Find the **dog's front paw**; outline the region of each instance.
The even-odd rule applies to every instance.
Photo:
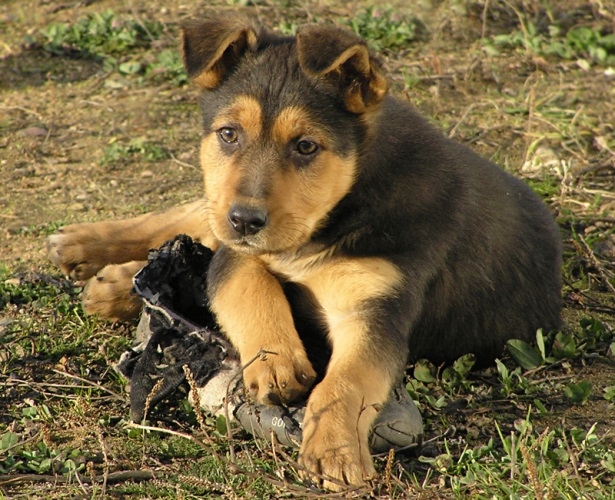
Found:
[[[96,233],[90,229],[94,224],[75,224],[60,228],[56,233],[47,238],[47,248],[48,258],[68,276],[76,280],[86,280],[93,276],[109,262],[104,246],[98,241]]]
[[[309,399],[303,424],[303,437],[299,455],[299,464],[305,469],[300,472],[303,478],[330,490],[338,491],[347,487],[362,486],[376,474],[368,447],[368,432],[371,417],[367,414],[374,414],[373,408],[362,408],[353,397],[349,397],[343,389],[327,386],[326,380],[317,386]]]
[[[280,346],[277,348],[273,348],[264,352],[248,366],[244,370],[243,374],[245,386],[251,399],[261,404],[282,404],[295,401],[308,392],[316,378],[316,374],[302,347],[295,350],[285,349]]]
[[[89,314],[96,314],[101,317],[108,319],[127,321],[136,318],[140,312],[142,305],[141,299],[132,292],[132,279],[134,275],[145,263],[133,261],[119,265],[109,265],[105,267],[89,280],[83,292],[82,301],[84,310]]]
[[[304,422],[303,440],[299,456],[299,464],[306,469],[300,473],[303,478],[319,485],[326,489],[338,491],[347,487],[364,485],[365,481],[375,476],[375,470],[366,444],[360,446],[358,436],[348,435],[347,429],[340,429],[340,423],[333,423],[313,417]]]

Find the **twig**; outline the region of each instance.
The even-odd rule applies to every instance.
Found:
[[[176,158],[173,154],[169,152],[169,154],[172,160],[173,161],[178,164],[182,166],[184,166],[190,168],[194,170],[200,170],[199,168],[193,165],[182,161]]]
[[[577,236],[579,240],[582,244],[582,247],[574,238],[573,243],[577,248],[597,271],[605,285],[609,288],[611,292],[615,293],[615,286],[611,284],[607,275],[602,266],[596,258],[594,253],[583,237],[579,233]]]
[[[486,34],[487,15],[489,7],[489,0],[486,0],[485,3],[482,14],[481,22],[482,20],[481,38],[485,38]]]
[[[120,401],[125,402],[126,399],[117,393],[97,383],[88,380],[78,376],[70,374],[69,373],[54,369],[52,369],[53,372],[71,379],[77,380],[85,384],[98,389],[109,394],[115,398]]]
[[[5,486],[16,485],[26,483],[37,483],[41,482],[64,483],[72,482],[74,478],[60,475],[17,474],[19,475],[11,475],[0,478],[0,485]],[[146,470],[131,470],[127,471],[121,471],[110,473],[106,476],[107,483],[116,483],[128,481],[140,482],[154,479],[154,475],[152,471]],[[93,477],[80,476],[80,480],[86,484],[102,483],[105,479],[105,475],[98,475]]]
[[[3,455],[16,448],[18,448],[37,439],[41,434],[42,430],[38,430],[34,435],[28,438],[23,441],[18,442],[11,446],[3,450]]]
[[[19,106],[0,106],[0,109],[7,110],[17,110],[22,111],[28,114],[31,114],[35,116],[40,120],[43,121],[42,115],[39,114],[39,113],[28,108],[23,107]]]
[[[103,470],[102,493],[103,498],[106,493],[106,488],[108,483],[109,473],[109,462],[106,443],[105,444],[103,433],[101,428],[97,425],[97,435],[101,447],[101,451],[103,456]]]
[[[207,444],[191,435],[169,429],[159,427],[136,424],[137,423],[128,423],[125,427],[164,433],[172,435],[186,439],[202,447],[203,449],[212,454],[220,466],[220,471],[225,472],[221,465],[225,465],[232,473],[244,475],[253,479],[264,479],[279,487],[287,487],[291,486],[280,480],[276,476],[262,472],[256,473],[245,470],[218,453],[215,449]],[[287,457],[291,463],[301,467],[283,452],[279,450],[286,460]],[[230,482],[228,478],[225,479]]]

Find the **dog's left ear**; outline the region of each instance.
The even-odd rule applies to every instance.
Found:
[[[379,62],[371,56],[364,40],[350,31],[330,25],[310,25],[299,28],[297,35],[297,43],[300,66],[310,76],[323,77],[337,85],[348,110],[358,114],[363,113],[383,100],[388,90],[388,84]]]

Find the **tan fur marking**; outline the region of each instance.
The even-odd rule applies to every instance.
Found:
[[[289,248],[304,243],[321,224],[330,210],[346,195],[353,185],[356,171],[356,160],[354,156],[340,157],[332,151],[329,137],[320,127],[316,125],[307,111],[299,107],[293,106],[283,109],[275,120],[271,130],[273,139],[278,143],[280,148],[286,147],[293,139],[304,138],[316,142],[322,148],[317,157],[303,170],[292,167],[279,172],[274,179],[272,193],[269,201],[270,215],[272,224],[282,228],[287,227],[286,234],[281,234],[275,239],[287,241],[272,242],[271,247]]]
[[[283,109],[275,119],[272,128],[272,137],[282,146],[287,144],[292,140],[304,135],[321,144],[325,142],[325,146],[329,146],[327,136],[321,128],[315,125],[308,111],[300,107],[295,106],[291,106]]]
[[[262,109],[260,103],[255,98],[245,95],[240,95],[226,108],[222,110],[214,120],[212,126],[213,130],[233,124],[239,124],[248,136],[249,139],[253,140],[261,134],[262,128]]]
[[[222,74],[219,68],[215,66],[210,69],[203,72],[197,76],[193,78],[193,82],[199,87],[208,89],[215,88],[219,83],[221,79]]]
[[[324,223],[327,215],[338,202],[348,193],[354,182],[356,163],[354,157],[344,158],[324,149],[304,171],[293,168],[283,172],[279,172],[274,179],[272,193],[268,201],[272,232],[269,247],[272,251],[290,249],[306,242],[316,229]]]
[[[277,252],[292,249],[306,242],[314,231],[324,222],[327,214],[350,190],[354,182],[356,163],[354,156],[341,157],[331,151],[325,134],[315,126],[306,112],[297,107],[289,107],[281,112],[272,127],[272,135],[277,146],[282,150],[288,146],[289,141],[304,135],[324,147],[306,169],[300,169],[275,163],[260,165],[271,176],[270,197],[265,201],[271,223],[253,238],[254,246],[262,252]],[[216,135],[212,133],[203,138],[201,149],[201,160],[204,176],[206,197],[209,201],[208,217],[215,235],[223,241],[236,236],[229,229],[226,217],[231,204],[239,200],[237,190],[244,176],[256,175],[249,166],[237,167],[233,162],[233,158],[222,153]],[[241,96],[216,118],[213,125],[215,129],[234,123],[239,123],[246,133],[248,142],[262,134],[262,112],[257,100],[246,96]]]
[[[321,266],[304,278],[298,277],[298,281],[303,282],[308,286],[329,316],[343,321],[345,315],[353,313],[364,301],[390,295],[402,281],[402,275],[397,267],[385,259],[373,257],[375,258],[335,259]]]

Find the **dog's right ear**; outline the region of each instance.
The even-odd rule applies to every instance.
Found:
[[[184,63],[188,76],[200,87],[206,89],[213,89],[220,85],[224,77],[236,66],[247,50],[255,50],[257,43],[257,37],[255,29],[245,19],[231,15],[223,18],[187,21],[182,25],[181,36],[182,51]]]

